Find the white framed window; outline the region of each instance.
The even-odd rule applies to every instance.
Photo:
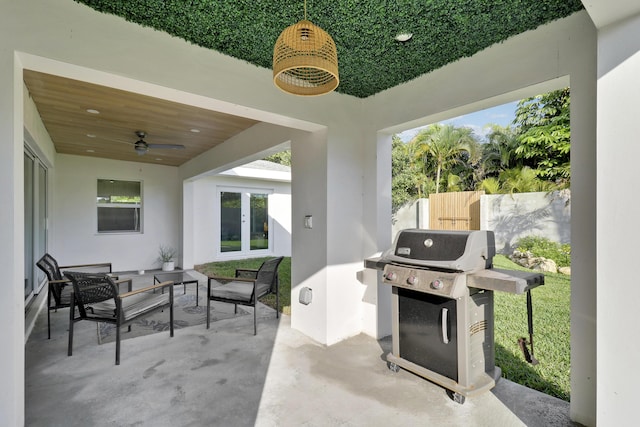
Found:
[[[142,230],[141,224],[142,196],[142,181],[130,181],[107,179],[97,179],[97,233],[140,233]]]

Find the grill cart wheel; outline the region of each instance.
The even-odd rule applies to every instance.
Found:
[[[394,363],[390,362],[388,362],[387,367],[388,365],[388,369],[395,373],[399,372],[400,369],[398,365]]]
[[[447,390],[447,395],[455,402],[462,405],[463,404],[465,403],[465,396],[459,393],[451,391],[452,390]]]

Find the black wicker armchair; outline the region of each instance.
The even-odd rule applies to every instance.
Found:
[[[173,282],[169,281],[122,294],[118,294],[118,286],[111,277],[106,276],[66,273],[66,276],[73,282],[73,290],[71,294],[71,307],[69,325],[68,357],[72,355],[74,322],[82,320],[111,323],[116,325],[116,365],[120,365],[120,328],[126,324],[131,331],[131,323],[138,318],[168,307],[170,320],[170,337],[174,336],[173,293]],[[168,293],[159,292],[157,294],[154,290],[168,288]],[[77,319],[74,315],[76,308],[79,314]]]
[[[276,314],[279,319],[279,283],[277,270],[284,257],[278,257],[267,260],[263,263],[260,268],[256,270],[250,269],[236,269],[236,278],[230,278],[213,276],[209,276],[208,280],[207,299],[207,330],[210,326],[210,301],[217,301],[235,304],[235,313],[237,313],[237,305],[252,306],[254,309],[254,335],[257,335],[257,311],[256,307],[259,299],[271,293],[275,293],[276,297]]]
[[[50,311],[56,311],[60,308],[66,308],[70,307],[70,295],[72,287],[70,279],[66,278],[62,270],[71,269],[78,272],[104,274],[108,274],[112,273],[112,263],[106,263],[86,264],[66,266],[59,266],[55,258],[46,252],[35,264],[46,274],[48,281],[47,308],[48,338],[51,338],[51,326]]]

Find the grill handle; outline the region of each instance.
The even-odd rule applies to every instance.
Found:
[[[449,324],[448,318],[449,310],[446,308],[442,308],[441,325],[442,335],[442,339],[444,344],[448,344],[449,343],[448,330],[448,322]]]

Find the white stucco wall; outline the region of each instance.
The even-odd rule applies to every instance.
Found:
[[[637,160],[640,156],[640,145],[638,141],[638,127],[640,88],[640,14],[631,19],[600,29],[598,45],[598,109],[597,132],[598,141],[597,196],[597,244],[589,248],[597,253],[597,278],[599,285],[597,294],[598,378],[597,396],[598,408],[597,425],[633,425],[637,418],[638,353],[640,355],[640,343],[635,332],[629,333],[629,326],[636,325],[640,288],[634,267],[637,262],[637,243],[640,239],[640,229],[636,224],[640,214],[640,203],[636,196]]]
[[[176,167],[101,159],[93,159],[83,156],[57,155],[56,174],[52,193],[55,204],[49,218],[50,229],[49,234],[50,238],[49,251],[61,265],[98,262],[112,262],[114,271],[133,271],[162,267],[158,257],[159,245],[171,246],[181,251],[182,212],[181,207],[181,184],[178,180],[178,171]],[[119,233],[97,234],[97,179],[107,179],[141,181],[143,200],[141,233]],[[181,256],[175,262],[181,266]]]

